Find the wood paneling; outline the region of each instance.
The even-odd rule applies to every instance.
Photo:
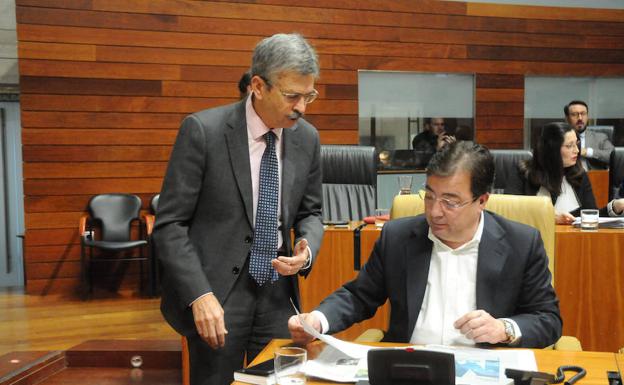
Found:
[[[475,134],[478,141],[495,148],[521,148],[523,144],[524,110],[524,76],[530,74],[561,76],[624,76],[624,19],[622,11],[480,4],[429,0],[344,0],[223,0],[219,1],[165,0],[17,0],[19,67],[21,78],[22,133],[24,172],[27,271],[32,271],[31,263],[51,263],[76,256],[77,232],[73,222],[92,194],[108,192],[138,193],[145,202],[158,190],[180,122],[189,112],[237,101],[237,81],[249,66],[252,49],[263,36],[296,30],[308,38],[320,55],[321,75],[316,85],[321,97],[308,109],[306,118],[318,128],[323,144],[352,144],[358,142],[358,70],[470,73],[476,74]],[[35,292],[72,291],[78,279],[67,270],[67,278],[29,280],[28,287]]]

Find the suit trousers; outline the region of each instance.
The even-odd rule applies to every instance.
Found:
[[[290,302],[290,297],[294,295],[294,290],[289,277],[280,277],[275,283],[267,282],[260,288],[249,274],[247,262],[232,290],[222,305],[224,310],[225,326],[228,333],[225,338],[225,346],[215,351],[196,334],[188,338],[190,365],[191,385],[221,385],[230,384],[233,380],[233,372],[243,367],[246,353],[247,362],[251,362],[264,347],[274,338],[290,338],[287,324],[289,317],[295,313]]]

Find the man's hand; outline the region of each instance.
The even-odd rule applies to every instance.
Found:
[[[580,154],[582,157],[586,157],[587,151],[587,149],[585,148],[581,148],[580,153]]]
[[[555,212],[555,220],[556,224],[564,225],[568,225],[573,223],[575,219],[570,213],[564,212]]]
[[[198,333],[203,340],[208,343],[211,348],[216,349],[225,346],[225,335],[228,333],[225,327],[224,318],[224,312],[219,302],[213,294],[207,294],[198,299],[191,305],[196,328]]]
[[[273,268],[282,276],[297,274],[306,263],[309,255],[308,248],[308,241],[302,238],[295,246],[292,257],[279,256],[278,258],[271,261]]]
[[[305,322],[313,326],[317,331],[321,332],[321,323],[315,316],[310,313],[303,313],[299,315],[295,315],[291,316],[288,322],[288,327],[291,334],[292,339],[296,344],[305,345],[313,341],[314,337],[304,331],[302,324],[300,322],[299,317],[303,318]]]
[[[436,148],[438,151],[440,150],[447,145],[454,143],[456,140],[455,136],[447,134],[443,134],[439,136],[438,135]]]
[[[507,335],[505,332],[505,327],[502,321],[494,318],[490,314],[483,310],[476,310],[468,313],[455,321],[454,326],[455,328],[460,330],[465,337],[473,340],[477,343],[486,343],[495,344],[503,342],[507,340]]]

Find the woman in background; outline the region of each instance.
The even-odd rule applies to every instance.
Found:
[[[505,192],[511,194],[546,196],[551,197],[555,210],[555,219],[557,224],[569,224],[574,221],[574,217],[579,216],[581,209],[597,209],[590,180],[581,165],[578,156],[579,152],[577,135],[573,127],[565,123],[554,122],[544,126],[537,144],[533,151],[533,158],[520,163],[517,178],[511,178],[510,183]],[[600,216],[619,216],[624,214],[624,199],[616,199],[600,210]]]

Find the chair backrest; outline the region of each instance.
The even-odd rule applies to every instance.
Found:
[[[342,220],[360,220],[372,214],[375,208],[376,202],[377,165],[375,155],[375,148],[371,146],[321,145],[321,161],[323,177],[323,220],[327,221]]]
[[[609,200],[613,199],[618,194],[618,190],[620,185],[624,179],[624,147],[615,147],[613,152],[611,154],[609,169]],[[619,192],[620,196],[624,195],[624,192]]]
[[[151,198],[150,205],[150,209],[151,213],[155,215],[158,207],[159,198],[160,194],[156,194]]]
[[[138,196],[130,194],[120,194],[114,193],[96,195],[90,199],[88,206],[89,212],[92,218],[100,223],[101,229],[101,235],[100,239],[104,241],[120,242],[129,241],[131,238],[130,231],[132,221],[139,219],[140,211],[142,203]]]
[[[486,209],[504,217],[508,219],[534,227],[540,232],[546,252],[549,258],[549,268],[552,274],[554,284],[555,238],[555,230],[554,209],[551,199],[541,196],[527,196],[515,195],[491,194],[487,204]],[[424,211],[424,201],[416,194],[409,195],[397,195],[394,199],[390,213],[391,219],[422,214]]]
[[[612,126],[587,126],[587,130],[604,133],[607,137],[610,142],[613,143],[614,127]]]
[[[532,158],[532,154],[530,150],[510,149],[497,149],[495,150],[490,150],[494,160],[495,166],[495,176],[493,188],[500,189],[506,189],[508,182],[508,180],[517,174],[517,168],[520,161]]]

